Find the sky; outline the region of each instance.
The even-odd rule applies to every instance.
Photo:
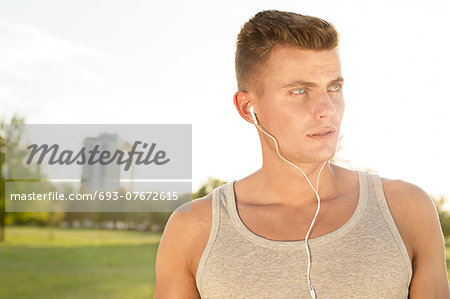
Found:
[[[448,38],[450,1],[235,1],[117,1],[57,0],[23,1],[0,1],[0,119],[8,120],[15,114],[20,114],[31,124],[193,124],[193,189],[197,188],[210,176],[228,181],[242,178],[257,170],[262,162],[260,144],[256,128],[242,119],[232,103],[235,91],[234,56],[236,37],[242,25],[259,10],[270,9],[285,10],[320,17],[331,22],[340,33],[340,51],[345,87],[346,110],[341,131],[343,137],[339,156],[355,168],[369,168],[384,177],[412,182],[432,194],[450,197],[449,131],[450,127],[450,42]]]

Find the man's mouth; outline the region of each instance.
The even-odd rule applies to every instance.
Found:
[[[325,128],[317,132],[310,134],[306,135],[313,138],[317,138],[322,140],[332,138],[335,134],[336,130],[333,128]]]
[[[312,134],[312,136],[324,136],[328,134],[330,134],[333,132],[331,131],[327,131],[325,132],[324,132]]]

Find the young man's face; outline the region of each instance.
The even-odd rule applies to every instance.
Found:
[[[290,159],[299,163],[323,161],[330,159],[334,156],[338,140],[340,127],[344,109],[344,102],[342,90],[342,77],[339,57],[336,50],[314,51],[288,47],[281,47],[273,51],[265,68],[261,83],[265,87],[262,95],[258,97],[255,106],[261,125],[277,138],[283,153]],[[273,141],[267,140],[269,146],[274,147]]]

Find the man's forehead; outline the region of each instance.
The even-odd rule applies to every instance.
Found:
[[[268,60],[267,67],[278,68],[282,67],[282,68],[294,66],[306,68],[312,68],[331,67],[340,66],[339,55],[336,49],[326,50],[309,50],[297,48],[289,47],[280,47],[273,50],[270,55]]]
[[[317,81],[336,80],[342,77],[339,56],[336,49],[328,50],[308,50],[290,47],[281,47],[273,50],[265,67],[266,76],[271,80],[279,81],[279,83],[287,84],[296,81],[303,81],[313,83]]]

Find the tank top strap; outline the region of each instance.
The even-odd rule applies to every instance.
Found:
[[[387,203],[381,178],[375,174],[370,174],[371,179],[374,189],[376,199],[386,222],[387,223],[392,234],[395,239],[407,267],[407,271],[410,281],[412,277],[412,268],[408,253],[405,245],[398,229],[393,218]]]
[[[223,185],[216,188],[212,191],[212,206],[211,223],[211,227],[209,237],[203,253],[199,262],[198,267],[196,273],[196,280],[197,288],[202,296],[201,292],[202,288],[201,288],[200,284],[202,280],[203,269],[207,258],[215,241],[220,224],[220,219],[221,209],[224,201],[226,201],[225,190],[231,183],[231,188],[234,181]]]

